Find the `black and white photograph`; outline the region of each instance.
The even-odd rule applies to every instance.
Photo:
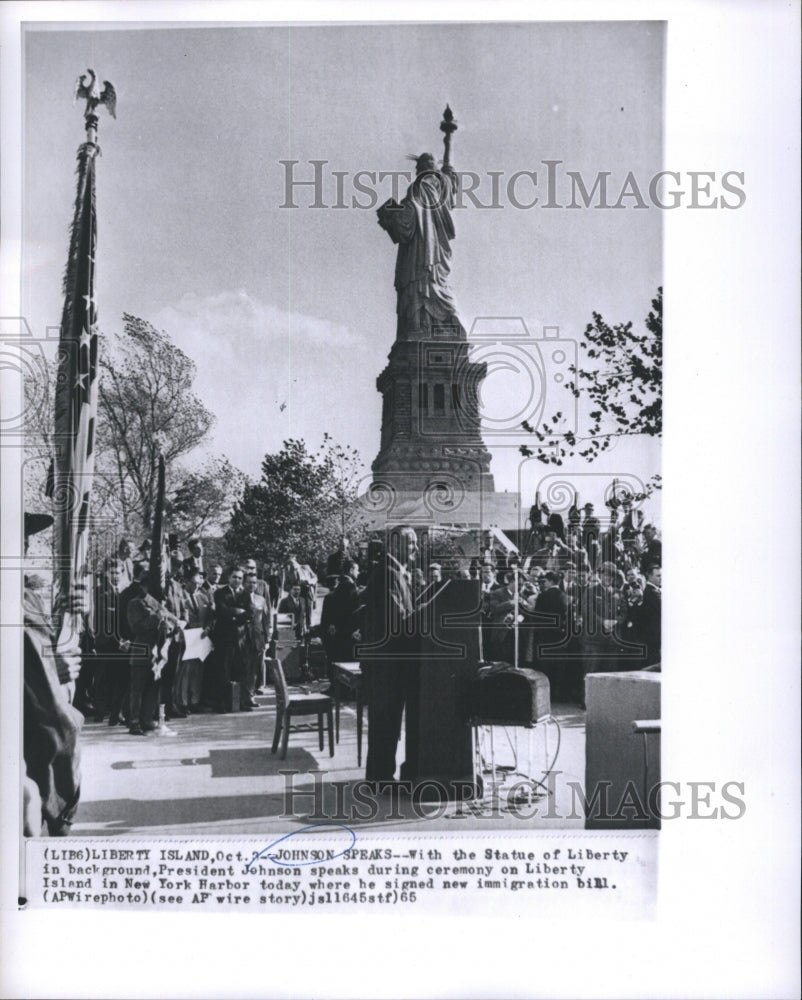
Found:
[[[321,13],[227,20],[224,5],[152,6],[153,20],[127,20],[105,3],[73,16],[23,3],[14,32],[19,105],[4,133],[3,162],[19,185],[4,250],[3,371],[16,396],[2,414],[3,528],[4,838],[20,862],[2,868],[23,920],[41,915],[215,919],[222,913],[295,922],[312,913],[370,919],[501,915],[658,924],[678,903],[666,872],[682,858],[737,838],[769,817],[752,796],[775,797],[791,778],[788,703],[799,682],[794,634],[798,528],[783,520],[799,464],[779,461],[799,418],[787,377],[799,348],[787,327],[762,344],[763,370],[743,364],[746,330],[764,326],[753,298],[742,308],[719,297],[752,272],[756,290],[775,281],[772,328],[794,320],[790,289],[798,246],[771,270],[787,225],[762,250],[743,235],[789,191],[799,164],[784,149],[777,191],[757,190],[756,151],[725,134],[721,154],[686,110],[695,102],[675,86],[692,33],[688,19],[614,4],[546,16],[427,17],[334,19]],[[512,975],[453,981],[463,995],[793,996],[792,947],[768,936],[758,949],[775,964],[743,978],[649,980],[642,964],[624,992],[620,968],[580,986],[574,970],[541,986]],[[798,20],[782,4],[699,4],[707,19],[758,24],[749,73],[765,40]],[[764,82],[772,138],[782,122],[799,150],[789,78]],[[787,592],[762,624],[750,619],[761,573],[783,561]],[[426,995],[424,984],[350,982],[338,973],[336,995]],[[730,371],[776,405],[750,426]],[[760,258],[765,272],[740,258],[730,286],[700,244]],[[233,996],[287,996],[287,986],[237,983]],[[756,496],[782,468],[790,489],[761,506]],[[195,979],[161,995],[212,995]],[[56,995],[101,995],[77,980]],[[798,813],[788,817],[788,847],[798,846]],[[797,922],[789,892],[776,913]]]

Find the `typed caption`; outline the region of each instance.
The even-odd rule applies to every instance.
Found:
[[[657,835],[647,833],[635,835],[586,834],[567,836],[419,838],[373,837],[363,842],[343,826],[333,838],[329,830],[311,838],[294,834],[266,843],[264,839],[220,842],[161,841],[144,844],[101,841],[43,840],[26,842],[26,893],[20,905],[61,909],[107,906],[124,909],[159,910],[287,912],[342,911],[404,907],[437,911],[481,903],[550,912],[581,904],[643,916],[653,902],[656,875]]]

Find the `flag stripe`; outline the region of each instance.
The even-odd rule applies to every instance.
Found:
[[[96,209],[95,198],[95,161],[98,150],[95,144],[86,142],[78,150],[77,189],[68,260],[64,283],[64,306],[60,331],[60,357],[55,399],[55,439],[54,494],[57,498],[69,498],[69,502],[60,503],[55,513],[55,537],[58,572],[55,584],[55,610],[57,619],[62,619],[62,634],[69,618],[76,627],[79,617],[88,611],[88,589],[86,583],[92,484],[94,469],[94,441],[97,404],[97,369],[98,347],[95,298]]]

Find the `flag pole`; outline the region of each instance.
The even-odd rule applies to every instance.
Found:
[[[89,609],[89,526],[94,465],[94,449],[97,402],[98,337],[95,281],[96,243],[95,163],[100,150],[97,144],[98,106],[103,103],[114,117],[117,97],[111,84],[106,80],[100,92],[93,69],[76,82],[75,99],[86,98],[84,121],[86,140],[78,149],[77,186],[66,271],[64,278],[64,303],[59,338],[59,360],[54,402],[54,450],[53,503],[55,560],[53,618],[56,634],[56,662],[60,681],[65,685],[75,679],[80,668],[80,638]]]

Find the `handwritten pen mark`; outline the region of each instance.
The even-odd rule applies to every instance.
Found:
[[[327,860],[332,861],[349,851],[356,843],[356,834],[351,828],[343,824],[319,823],[306,826],[282,836],[257,853],[246,866],[245,870],[248,874],[251,866],[260,858],[264,856],[269,860],[285,867],[299,867],[299,866],[320,864],[320,859],[309,861],[282,861],[278,857],[266,853],[281,843],[299,834],[322,828],[329,830],[334,829],[341,829],[347,831],[351,836],[351,843],[346,847]]]

